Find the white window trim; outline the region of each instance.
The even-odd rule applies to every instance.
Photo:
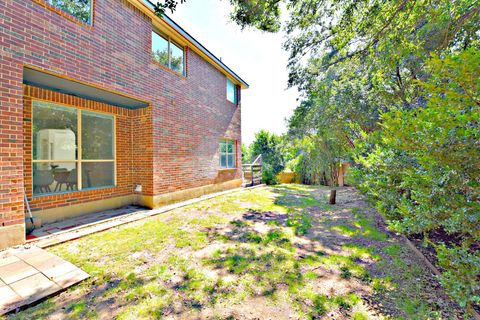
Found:
[[[219,153],[220,157],[219,158],[219,162],[220,168],[225,169],[234,169],[237,167],[237,163],[236,159],[237,155],[236,141],[235,140],[227,139],[222,139],[219,144]],[[226,166],[222,166],[221,163],[221,159],[222,155],[225,155],[226,159]],[[221,142],[226,144],[226,151],[222,153],[220,146]],[[228,160],[230,155],[234,156],[232,158],[233,163],[232,166],[229,166]],[[232,143],[232,152],[228,153],[228,143]]]

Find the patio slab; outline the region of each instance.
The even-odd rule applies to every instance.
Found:
[[[89,277],[87,273],[70,263],[51,253],[37,247],[21,247],[10,249],[0,252],[0,315],[4,314],[17,309],[28,305],[56,293]]]

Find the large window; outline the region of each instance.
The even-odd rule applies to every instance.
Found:
[[[163,65],[182,75],[185,75],[185,67],[184,48],[172,42],[171,40],[164,37],[153,31],[152,32],[152,54],[154,59]]]
[[[237,87],[236,86],[231,80],[227,79],[226,91],[227,99],[228,100],[233,103],[236,104],[238,103],[237,91]]]
[[[37,195],[114,186],[115,182],[114,116],[83,110],[71,107],[66,107],[44,102],[34,101],[32,112],[32,147],[33,175],[33,194]]]
[[[223,168],[235,168],[236,166],[236,152],[235,141],[231,140],[222,140],[220,143],[220,167]]]
[[[88,24],[92,23],[92,0],[46,0],[49,4],[67,13],[82,22]]]

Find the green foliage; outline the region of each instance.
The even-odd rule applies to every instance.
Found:
[[[263,182],[270,185],[277,184],[277,174],[285,168],[285,152],[282,139],[281,137],[277,135],[264,130],[262,130],[255,134],[255,139],[245,152],[245,155],[249,156],[252,163],[258,155],[262,155],[263,168],[262,177]]]
[[[273,185],[278,184],[278,180],[276,174],[282,170],[278,171],[269,163],[264,163],[263,166],[262,177],[262,181],[268,185]]]
[[[433,230],[441,229],[459,240],[460,248],[455,245],[447,246],[441,243],[432,243],[438,252],[439,263],[445,270],[442,276],[442,282],[452,295],[463,305],[478,301],[480,287],[471,284],[477,283],[480,276],[478,249],[473,246],[480,241],[480,205],[478,201],[480,194],[480,168],[478,164],[480,157],[480,79],[480,54],[478,50],[469,49],[458,54],[452,54],[441,58],[433,55],[425,67],[431,75],[428,81],[418,83],[426,99],[426,106],[420,109],[394,109],[381,115],[383,131],[370,137],[370,143],[375,147],[368,153],[357,157],[357,162],[362,166],[354,170],[360,188],[368,194],[383,214],[389,219],[391,227],[397,231],[407,233],[427,233]]]
[[[317,183],[329,178],[323,176],[338,158],[347,158],[349,151],[357,163],[350,173],[352,179],[388,220],[391,228],[402,233],[428,233],[434,230],[442,230],[459,241],[458,246],[448,244],[452,256],[464,257],[463,250],[474,256],[479,256],[478,249],[473,245],[480,240],[480,168],[477,162],[480,158],[479,39],[480,24],[478,3],[470,1],[403,1],[377,2],[303,0],[286,2],[290,17],[286,22],[287,39],[285,47],[290,53],[290,84],[299,86],[304,98],[289,121],[289,134],[298,141],[303,152],[296,166],[304,182]],[[471,281],[480,277],[471,259],[466,259],[455,268],[446,264],[442,282],[462,305],[475,302],[479,290],[470,286]],[[432,243],[439,251],[442,244]],[[474,272],[466,277],[465,269]],[[334,143],[329,146],[325,141]]]
[[[280,26],[279,18],[280,14],[280,6],[281,0],[229,0],[233,8],[230,18],[243,28],[251,26],[265,31],[274,32],[279,30]]]
[[[58,8],[70,14],[79,20],[90,25],[91,21],[92,11],[93,2],[86,0],[50,0],[49,3]]]
[[[479,279],[480,273],[480,257],[477,251],[477,254],[473,253],[467,249],[456,246],[448,247],[443,244],[436,246],[438,261],[439,265],[446,271],[442,274],[442,283],[456,300],[463,306],[470,302],[480,303],[480,283]]]
[[[156,14],[156,15],[160,16],[160,17],[164,15],[167,10],[168,10],[172,13],[176,10],[177,4],[180,3],[182,4],[186,2],[186,0],[165,0],[161,1],[151,1],[154,2],[154,10]]]
[[[241,147],[242,157],[242,163],[248,164],[246,163],[251,163],[254,159],[252,160],[251,150],[250,150],[249,146],[246,145],[242,143]]]

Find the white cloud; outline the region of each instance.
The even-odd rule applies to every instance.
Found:
[[[169,16],[208,49],[248,83],[250,88],[242,91],[242,138],[244,143],[249,143],[254,139],[254,134],[262,128],[277,133],[282,133],[286,131],[285,118],[289,117],[297,104],[296,100],[298,93],[296,89],[286,90],[288,75],[286,67],[288,54],[281,48],[283,33],[272,34],[250,29],[242,30],[229,20],[230,5],[227,1],[211,0],[188,0],[187,2],[177,7],[177,11]]]

